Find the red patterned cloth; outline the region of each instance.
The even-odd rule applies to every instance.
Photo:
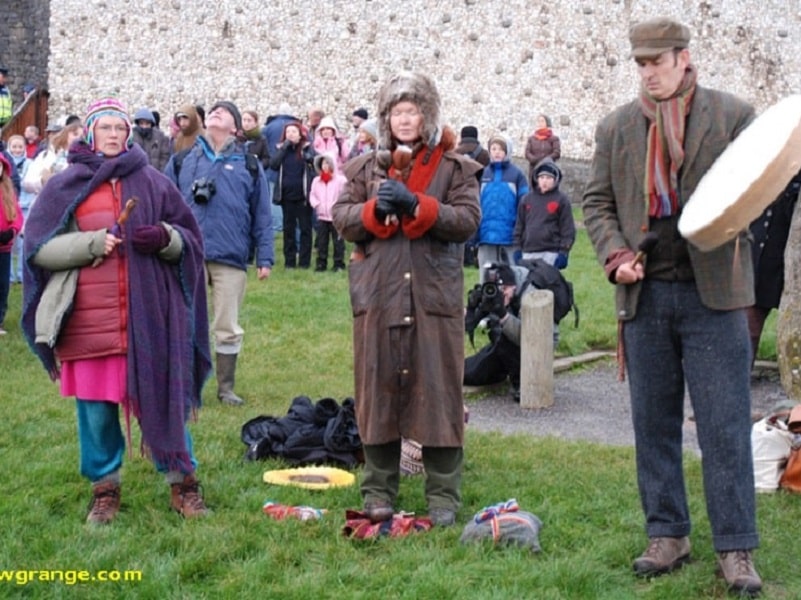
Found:
[[[346,510],[346,523],[342,531],[344,536],[356,539],[371,539],[384,536],[389,537],[402,537],[411,533],[428,531],[434,526],[429,517],[418,517],[402,513],[395,514],[392,519],[378,523],[372,523],[362,511]]]

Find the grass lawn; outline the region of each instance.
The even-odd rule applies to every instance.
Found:
[[[13,286],[6,326],[10,333],[0,340],[0,367],[3,376],[0,442],[3,494],[0,504],[0,597],[51,598],[107,598],[462,599],[626,599],[725,598],[724,584],[714,576],[715,562],[704,506],[699,461],[688,455],[685,460],[694,529],[692,537],[694,562],[672,576],[643,581],[632,576],[631,561],[646,545],[635,479],[633,449],[468,431],[462,507],[457,527],[395,540],[356,542],[341,536],[345,509],[361,507],[358,486],[323,492],[265,485],[260,479],[265,470],[282,466],[279,462],[245,463],[239,434],[242,423],[259,414],[284,415],[294,396],[346,398],[352,394],[351,326],[346,273],[286,271],[279,264],[268,282],[258,282],[252,272],[241,321],[247,333],[235,388],[248,402],[240,409],[220,406],[212,378],[204,390],[205,407],[192,427],[201,478],[213,516],[187,523],[168,510],[169,488],[138,451],[139,435],[134,425],[133,457],[126,457],[123,473],[123,511],[111,526],[99,528],[84,525],[90,485],[79,476],[74,402],[61,397],[23,341],[18,326],[22,289]],[[766,585],[765,598],[799,598],[801,587],[799,524],[801,498],[783,493],[758,497],[758,520],[763,542],[756,561]],[[566,354],[613,347],[616,338],[611,286],[605,282],[582,230],[565,275],[573,281],[582,317],[579,329],[563,323],[559,352]],[[543,521],[541,553],[458,543],[463,524],[480,508],[512,497]],[[262,514],[261,505],[267,500],[330,509],[320,522],[274,521]],[[96,580],[82,583],[35,581],[23,584],[11,570],[84,570]],[[402,480],[400,503],[405,510],[426,511],[420,478]],[[139,581],[98,581],[106,570],[112,579],[132,570],[142,574]],[[770,358],[775,338],[773,319],[763,344],[763,357]],[[477,271],[466,270],[466,281],[473,284]]]

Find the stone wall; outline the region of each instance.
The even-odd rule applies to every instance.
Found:
[[[689,24],[693,35],[691,50],[701,83],[734,92],[762,108],[801,87],[800,2],[779,0],[651,0],[577,0],[563,3],[520,0],[330,0],[303,4],[292,0],[222,0],[216,3],[192,0],[60,0],[51,6],[49,73],[51,116],[82,112],[91,98],[115,92],[133,108],[146,104],[169,116],[183,102],[209,104],[219,98],[233,99],[241,108],[255,108],[263,118],[285,101],[298,113],[317,104],[344,125],[355,106],[373,108],[377,89],[390,74],[404,67],[423,71],[434,77],[442,94],[445,120],[457,129],[467,123],[478,125],[482,141],[497,130],[512,138],[518,156],[539,112],[550,114],[563,144],[563,156],[581,160],[591,156],[593,127],[600,115],[637,94],[636,70],[628,55],[628,24],[663,12]]]
[[[12,94],[15,104],[22,101],[22,88],[27,82],[39,86],[46,86],[48,79],[50,4],[49,0],[3,0],[0,12],[0,63],[9,68],[7,83]]]

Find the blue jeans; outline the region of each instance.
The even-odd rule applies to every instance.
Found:
[[[93,483],[121,469],[125,448],[125,441],[120,424],[119,415],[119,405],[113,402],[95,401],[76,400],[80,449],[80,472]],[[193,453],[192,440],[189,430],[185,427],[186,443],[193,467],[198,467]],[[160,473],[167,473],[167,467],[156,462],[155,466]]]
[[[648,537],[679,537],[689,535],[691,527],[682,467],[682,435],[685,381],[689,392],[702,456],[703,480],[708,516],[711,525],[714,549],[718,552],[754,549],[759,542],[755,521],[755,496],[751,448],[750,389],[750,345],[744,310],[716,311],[702,305],[694,282],[666,282],[645,280],[639,300],[636,318],[625,323],[623,331],[630,390],[636,449],[638,483]]]

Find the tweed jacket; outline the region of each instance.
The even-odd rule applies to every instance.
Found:
[[[650,226],[647,205],[643,194],[646,164],[647,121],[640,108],[639,100],[635,100],[611,112],[599,122],[595,135],[596,145],[589,178],[584,192],[582,204],[586,229],[602,266],[606,264],[611,254],[622,249],[636,249]],[[726,147],[754,118],[754,108],[731,94],[697,86],[686,125],[684,149],[685,157],[679,176],[678,192],[680,209],[686,204],[703,176]],[[729,310],[753,305],[754,299],[753,272],[751,257],[750,235],[746,227],[735,239],[712,251],[702,252],[689,243],[689,255],[697,287],[703,304],[714,310]],[[618,320],[629,320],[635,317],[641,283],[616,286],[616,307]]]

